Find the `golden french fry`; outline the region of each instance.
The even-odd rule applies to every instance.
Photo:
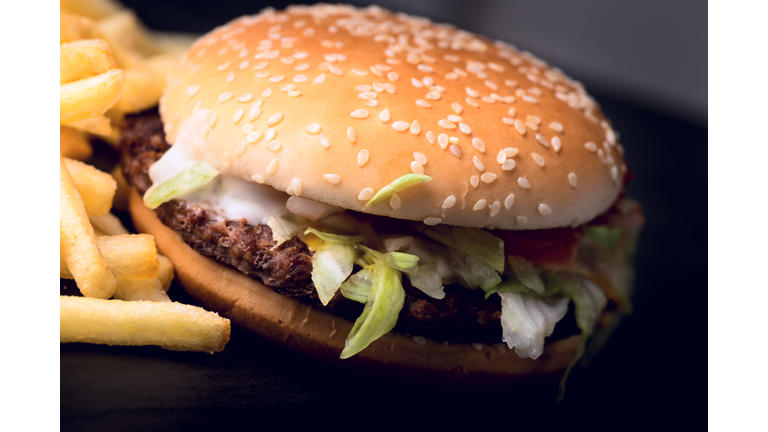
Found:
[[[110,174],[99,170],[92,166],[72,159],[64,158],[64,163],[72,178],[85,207],[86,211],[89,216],[94,216],[98,217],[103,216],[110,210],[116,189],[116,182]]]
[[[94,26],[94,33],[107,41],[112,49],[116,62],[120,68],[135,68],[140,66],[144,58],[157,53],[154,42],[149,35],[143,28],[133,12],[129,10],[124,10],[98,21]]]
[[[70,83],[60,85],[60,123],[67,123],[79,121],[104,114],[119,98],[124,79],[124,75],[121,69],[113,69],[102,74]]]
[[[110,173],[115,180],[117,185],[117,189],[113,203],[113,208],[120,210],[128,210],[128,199],[130,192],[130,188],[123,174],[122,167],[118,164]]]
[[[100,19],[105,18],[118,12],[123,9],[121,4],[112,0],[60,0],[60,7],[77,14],[85,16],[94,19]]]
[[[114,345],[157,345],[169,350],[215,352],[222,351],[230,336],[230,320],[198,307],[171,302],[160,302],[104,300],[67,296],[60,296],[60,342],[81,342]]]
[[[86,211],[62,157],[60,161],[60,251],[82,294],[87,297],[109,298],[114,293],[116,282],[99,251],[93,229],[88,220]]]
[[[86,39],[61,44],[60,49],[60,83],[67,83],[94,76],[116,68],[109,45],[105,41],[98,39]]]
[[[169,288],[174,277],[174,269],[171,260],[164,256],[165,255],[158,254],[159,265],[158,278],[161,283],[164,290],[168,291]]]
[[[169,302],[171,301],[161,283],[158,279],[130,280],[122,280],[118,279],[116,289],[113,298],[128,301],[140,301]]]
[[[91,157],[93,153],[92,147],[86,136],[81,131],[62,125],[60,128],[60,154],[65,157],[78,160],[85,160]]]
[[[148,234],[105,236],[96,237],[96,244],[107,266],[116,279],[153,279],[158,277],[159,263],[157,251],[153,237]],[[71,278],[68,267],[61,266],[60,271],[60,278]]]
[[[93,30],[93,24],[91,20],[85,17],[74,14],[66,13],[60,13],[60,43],[65,43],[80,39],[86,39],[91,38]]]
[[[88,133],[101,136],[108,136],[112,134],[112,128],[110,120],[105,115],[95,117],[77,122],[70,123],[66,126]]]
[[[157,105],[162,93],[164,85],[165,75],[148,68],[130,69],[125,70],[125,80],[121,96],[114,106],[114,108],[126,113],[133,113],[140,112]]]
[[[130,233],[123,225],[119,218],[110,212],[100,217],[88,216],[94,229],[98,229],[108,235],[125,235]]]

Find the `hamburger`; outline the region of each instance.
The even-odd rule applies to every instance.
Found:
[[[138,230],[154,234],[159,250],[173,261],[181,284],[201,304],[271,341],[320,360],[352,368],[428,381],[495,384],[563,377],[578,360],[596,350],[624,314],[631,312],[632,256],[643,215],[638,204],[623,194],[629,173],[618,136],[582,85],[529,53],[453,27],[375,7],[318,5],[266,11],[234,20],[199,39],[170,74],[158,110],[127,118],[119,143],[124,176],[134,188],[129,209]]]

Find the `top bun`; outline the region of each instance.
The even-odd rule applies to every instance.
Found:
[[[200,108],[211,110],[207,147],[213,166],[225,173],[255,181],[295,195],[357,211],[428,223],[519,230],[581,225],[608,209],[618,196],[626,168],[615,133],[582,85],[528,53],[449,26],[375,7],[360,9],[344,6],[289,7],[285,12],[266,10],[257,15],[240,18],[200,38],[172,72],[159,106],[169,142],[173,144],[184,121]],[[383,202],[365,208],[371,195],[397,178],[413,172],[429,175],[433,181],[412,187]]]

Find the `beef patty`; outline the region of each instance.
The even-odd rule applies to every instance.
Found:
[[[219,221],[206,218],[206,210],[197,206],[190,206],[179,200],[172,200],[155,209],[159,219],[167,226],[180,233],[185,242],[201,254],[214,259],[260,281],[277,292],[321,307],[311,280],[312,253],[301,240],[294,238],[271,250],[275,244],[270,227],[264,224],[250,225],[245,219],[238,221]],[[407,278],[402,278],[406,296],[395,330],[403,333],[428,337],[436,340],[457,343],[483,342],[492,344],[501,342],[501,310],[499,297],[495,295],[486,300],[481,290],[469,290],[458,285],[445,286],[446,297],[441,300],[433,299],[410,285]],[[161,120],[156,109],[139,114],[127,116],[118,144],[123,172],[128,183],[142,194],[152,185],[147,169],[171,147],[166,142]],[[356,320],[363,308],[362,304],[346,299],[338,291],[336,295],[323,309],[352,321]],[[567,331],[556,331],[555,338],[566,337],[578,331],[572,324]]]

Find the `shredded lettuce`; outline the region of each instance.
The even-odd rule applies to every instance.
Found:
[[[334,234],[319,231],[313,228],[307,228],[304,234],[314,234],[325,242],[328,243],[333,243],[350,245],[354,245],[358,243],[365,242],[367,237],[363,236],[350,236]]]
[[[540,295],[545,295],[545,286],[540,276],[539,272],[533,264],[520,257],[510,255],[507,258],[510,265],[514,273],[522,284],[529,288],[536,293]]]
[[[189,166],[181,172],[176,174],[161,184],[153,184],[145,193],[143,199],[144,203],[148,208],[153,209],[158,207],[162,204],[190,191],[194,190],[208,183],[220,173],[211,165],[206,162],[198,162]]]
[[[304,234],[314,234],[324,241],[322,246],[317,249],[312,259],[312,280],[322,305],[326,306],[347,278],[351,275],[357,254],[356,243],[366,240],[364,236],[345,236],[321,232],[309,227]]]
[[[543,353],[545,337],[551,335],[557,322],[564,317],[568,309],[569,299],[564,296],[539,297],[512,291],[500,291],[502,311],[501,320],[503,335],[502,340],[507,343],[510,349],[514,348],[519,357],[536,359]]]
[[[365,349],[368,345],[393,329],[403,305],[405,296],[401,280],[401,273],[382,262],[376,262],[368,268],[372,275],[372,285],[365,308],[354,324],[347,338],[344,349],[339,358],[346,359]]]
[[[607,248],[611,252],[615,252],[617,245],[622,233],[622,229],[612,228],[605,226],[591,226],[586,228],[585,233],[586,236]]]
[[[419,174],[407,174],[396,179],[389,184],[378,191],[365,205],[367,207],[376,204],[385,200],[392,195],[412,186],[419,184],[428,182],[432,180],[432,178],[428,176]]]
[[[415,274],[417,271],[419,258],[415,255],[399,252],[388,252],[382,255],[382,259],[385,264],[395,269],[410,275]]]
[[[422,228],[425,235],[449,247],[471,256],[500,273],[504,271],[504,245],[503,240],[481,229],[444,225],[437,225],[429,227]]]
[[[461,251],[450,249],[448,254],[452,272],[457,282],[467,288],[472,289],[480,288],[487,292],[499,284],[502,280],[500,276],[493,267],[489,266],[486,262],[480,260],[471,255],[460,252]]]
[[[280,212],[270,217],[266,224],[272,229],[273,238],[276,242],[272,249],[276,248],[286,241],[298,235],[309,221],[291,213],[286,209],[284,209]]]
[[[371,272],[366,269],[361,269],[343,283],[340,289],[343,296],[348,299],[363,303],[367,303],[371,288],[372,290],[373,278]]]
[[[408,276],[412,286],[420,290],[429,296],[436,299],[443,299],[445,295],[444,289],[438,269],[438,265],[434,262],[429,264],[423,264],[418,266],[418,270],[413,274],[409,274]]]

